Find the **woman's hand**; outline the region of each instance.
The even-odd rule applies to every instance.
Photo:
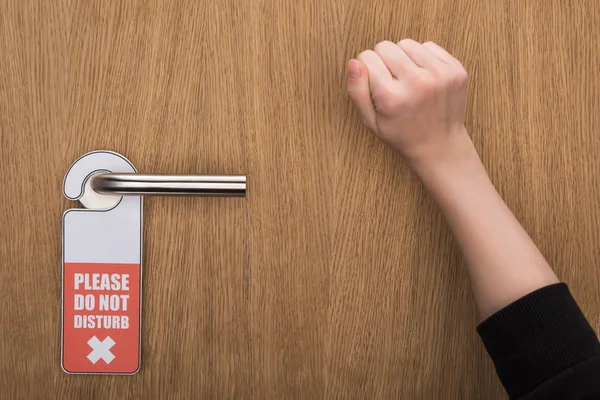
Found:
[[[425,170],[431,172],[448,167],[466,157],[472,157],[475,151],[464,126],[468,75],[462,65],[444,49],[432,42],[422,44],[406,38],[397,44],[387,41],[377,44],[374,49],[364,51],[356,58],[348,62],[348,94],[353,101],[363,124],[391,147],[399,151],[414,171],[420,174]]]

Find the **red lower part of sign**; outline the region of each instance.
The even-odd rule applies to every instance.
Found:
[[[135,373],[139,367],[140,341],[140,264],[68,263],[64,263],[63,280],[63,316],[62,363],[65,371],[71,373],[121,373],[128,374]]]

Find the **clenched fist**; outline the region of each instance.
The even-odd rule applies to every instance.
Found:
[[[390,146],[400,152],[411,167],[417,172],[422,168],[444,168],[463,157],[473,154],[474,148],[464,126],[466,102],[467,74],[460,62],[439,46],[431,42],[422,44],[405,38],[397,44],[387,41],[379,43],[371,50],[367,50],[348,62],[348,92],[364,125]]]

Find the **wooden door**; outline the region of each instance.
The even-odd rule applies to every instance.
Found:
[[[470,75],[468,129],[498,190],[561,277],[567,281],[595,329],[600,329],[599,228],[600,85],[598,80],[600,3],[592,1],[476,0],[394,0],[102,1],[35,1],[3,0],[0,4],[0,299],[0,389],[3,398],[38,399],[340,398],[455,399],[504,398],[504,393],[474,329],[478,321],[459,251],[433,202],[399,158],[362,128],[344,93],[345,60],[383,39],[434,40],[462,60]],[[145,201],[142,349],[142,368],[135,376],[70,376],[60,369],[61,214],[74,205],[63,198],[61,184],[68,165],[85,152],[105,148],[124,154],[144,173],[248,174],[248,194],[245,199],[149,198]]]

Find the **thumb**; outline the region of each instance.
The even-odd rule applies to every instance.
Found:
[[[376,117],[375,110],[370,91],[368,72],[363,63],[355,59],[351,59],[348,63],[347,86],[348,94],[355,106],[359,117],[362,123],[369,129],[376,133]]]

